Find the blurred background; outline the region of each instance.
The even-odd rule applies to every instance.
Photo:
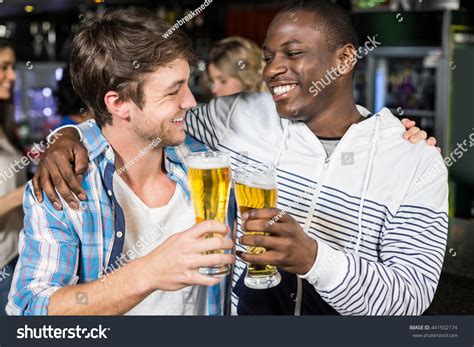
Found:
[[[450,0],[342,0],[337,2],[351,12],[361,43],[375,36],[382,44],[358,62],[353,92],[358,103],[375,112],[386,106],[401,118],[407,117],[417,122],[418,126],[437,138],[443,156],[459,159],[450,165],[450,231],[442,277],[435,299],[426,314],[474,314],[474,150],[474,118],[470,102],[474,96],[474,1]],[[15,116],[21,141],[26,147],[45,138],[51,129],[63,122],[64,114],[72,111],[61,111],[58,102],[62,93],[57,83],[68,83],[64,76],[70,43],[81,22],[103,12],[109,7],[124,8],[135,6],[145,7],[172,24],[203,4],[202,0],[161,1],[151,0],[124,1],[120,0],[0,0],[0,36],[13,42],[16,53]],[[229,36],[239,36],[253,41],[259,46],[263,43],[268,25],[280,8],[288,2],[279,0],[245,1],[214,0],[202,13],[181,27],[192,39],[193,44],[201,59],[192,73],[191,88],[198,102],[207,102],[215,93],[215,82],[207,76],[209,52],[214,43]],[[462,141],[467,141],[467,150],[462,152],[462,157],[453,153]],[[76,102],[72,107],[82,114],[87,112]]]

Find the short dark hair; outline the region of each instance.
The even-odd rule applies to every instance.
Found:
[[[357,35],[349,13],[343,8],[337,4],[328,0],[301,0],[288,5],[281,10],[278,14],[299,11],[305,11],[314,13],[317,21],[316,25],[318,29],[326,36],[326,40],[329,50],[333,51],[349,43],[353,45],[357,49],[359,45]]]
[[[117,92],[122,100],[131,100],[140,108],[144,106],[143,85],[145,75],[154,71],[178,58],[186,59],[190,65],[194,65],[197,59],[188,36],[179,30],[175,30],[169,40],[162,35],[172,28],[167,23],[145,9],[107,10],[104,14],[83,24],[73,39],[70,65],[71,81],[75,91],[94,114],[95,119],[99,125],[112,124],[112,116],[108,111],[103,98],[107,92],[112,90]]]

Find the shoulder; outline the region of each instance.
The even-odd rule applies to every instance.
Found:
[[[396,153],[395,157],[400,165],[403,163],[410,166],[415,166],[417,172],[423,172],[435,166],[441,174],[447,175],[447,169],[443,162],[443,158],[436,147],[428,145],[425,140],[419,142],[414,144],[403,138],[403,135],[406,130],[401,121],[389,111],[385,109],[378,113],[381,115],[381,140],[383,148],[389,149],[392,153]]]
[[[275,105],[270,94],[268,93],[244,92],[227,96],[219,97],[211,100],[210,103],[211,107],[218,109],[224,109],[228,112],[232,112],[232,113],[238,109],[240,112],[250,110],[254,111],[257,110],[262,110],[274,112],[276,113]]]

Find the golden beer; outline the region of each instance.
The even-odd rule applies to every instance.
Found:
[[[249,165],[238,168],[234,175],[236,200],[241,214],[251,209],[274,208],[277,206],[277,198],[278,192],[275,174],[273,166],[263,165]],[[280,281],[280,276],[276,267],[271,265],[264,265],[248,264],[245,283],[249,288],[259,289],[270,288],[277,285]],[[247,252],[251,254],[260,254],[266,251],[264,247],[247,246]],[[269,235],[265,232],[258,232],[246,230],[246,235]]]
[[[225,224],[226,219],[230,188],[231,179],[230,168],[230,159],[227,154],[220,152],[201,152],[192,154],[187,157],[189,186],[194,208],[197,223],[207,220],[216,220]],[[201,273],[208,275],[219,276],[228,274],[230,270],[230,266],[221,266],[213,268],[200,268]],[[222,237],[222,234],[216,233],[208,233],[205,238],[216,237]],[[216,250],[205,253],[223,253],[223,250]]]

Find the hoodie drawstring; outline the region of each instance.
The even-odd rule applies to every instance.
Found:
[[[286,142],[287,138],[289,134],[289,129],[290,123],[289,121],[284,125],[283,136],[282,141],[278,151],[273,165],[277,168],[282,155],[284,148],[285,150]]]
[[[284,148],[285,150],[286,142],[287,138],[289,134],[289,130],[290,122],[288,122],[284,127],[283,136],[281,144],[274,162],[274,167],[278,167]],[[299,316],[301,311],[302,286],[302,280],[297,275],[297,290],[295,302],[295,306],[294,315]]]
[[[356,244],[354,249],[354,253],[358,253],[363,233],[362,220],[363,210],[371,175],[373,167],[373,163],[375,155],[376,146],[379,138],[380,122],[381,118],[379,114],[375,114],[376,122],[375,131],[372,140],[371,148],[369,154],[369,160],[367,165],[365,177],[359,206],[358,217],[358,236]]]

